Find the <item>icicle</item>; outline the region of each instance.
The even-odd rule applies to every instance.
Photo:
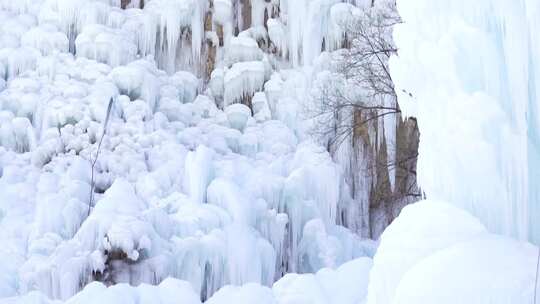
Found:
[[[287,32],[285,27],[280,20],[271,18],[267,22],[268,32],[269,38],[276,48],[282,57],[286,58],[288,54],[288,46],[289,44],[287,38]]]
[[[224,79],[224,97],[225,105],[240,102],[244,97],[253,95],[256,91],[261,90],[264,84],[265,76],[265,68],[263,63],[259,61],[251,61],[247,62],[243,62],[235,63],[230,69],[226,71]]]
[[[264,26],[264,19],[268,4],[265,0],[251,0],[251,26],[254,27]]]
[[[154,0],[145,5],[144,10],[155,15],[158,21],[158,35],[159,39],[158,46],[158,60],[170,74],[176,69],[177,49],[183,50],[184,46],[181,40],[181,34],[183,29],[187,29],[191,30],[191,40],[189,45],[191,46],[191,64],[196,64],[200,61],[200,57],[204,38],[204,18],[208,4],[206,0],[188,0],[184,1],[176,0]]]
[[[232,20],[232,5],[231,0],[214,0],[214,12],[213,17],[216,22],[222,25],[224,25],[231,22]]]
[[[205,203],[207,199],[207,188],[213,178],[214,172],[212,165],[213,151],[203,146],[199,146],[196,151],[192,151],[187,155],[185,165],[185,179],[184,188],[194,202],[199,203]]]

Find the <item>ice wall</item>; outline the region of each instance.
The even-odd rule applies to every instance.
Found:
[[[490,231],[511,235],[523,240],[540,243],[540,99],[540,35],[538,30],[540,23],[540,2],[533,0],[510,1],[500,0],[465,1],[399,0],[397,5],[404,22],[395,28],[394,35],[400,54],[391,61],[391,70],[399,95],[400,106],[406,115],[417,117],[421,135],[418,166],[418,181],[428,197],[453,202],[480,218]]]

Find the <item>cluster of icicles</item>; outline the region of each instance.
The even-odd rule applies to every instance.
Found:
[[[1,241],[15,245],[13,250],[1,252],[2,260],[14,262],[1,266],[6,274],[2,296],[38,290],[53,298],[68,299],[93,280],[106,283],[157,284],[171,276],[188,281],[204,299],[224,285],[254,282],[269,285],[287,272],[314,272],[324,267],[335,267],[356,257],[374,254],[372,245],[338,224],[350,203],[340,170],[326,151],[302,133],[298,102],[304,93],[296,87],[305,77],[291,70],[275,71],[283,63],[292,67],[311,62],[322,49],[305,46],[322,45],[330,49],[338,46],[342,35],[335,18],[344,20],[360,12],[354,6],[336,1],[251,1],[251,26],[241,23],[239,3],[228,0],[155,0],[129,4],[122,10],[120,1],[51,0],[35,1],[0,1],[0,153]],[[92,169],[88,160],[95,157],[98,138],[102,134],[109,99],[115,100],[100,156],[95,167],[95,200],[89,200]],[[206,76],[203,71],[211,48],[215,48],[215,68]],[[263,52],[260,40],[268,40],[276,52]],[[300,24],[305,19],[317,26],[308,29]],[[251,108],[239,103],[249,97]],[[206,25],[210,13],[212,26]],[[305,15],[286,14],[295,11]]]

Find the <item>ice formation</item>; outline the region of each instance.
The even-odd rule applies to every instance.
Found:
[[[397,1],[404,22],[396,28],[395,37],[400,53],[390,64],[404,114],[417,117],[422,136],[418,174],[425,195],[433,200],[408,207],[382,235],[380,245],[359,236],[378,236],[400,208],[381,207],[370,213],[370,193],[380,181],[378,174],[360,178],[358,174],[369,158],[396,161],[398,137],[395,114],[373,122],[367,130],[357,130],[360,143],[328,152],[328,139],[312,135],[314,119],[306,119],[304,111],[324,95],[324,89],[340,90],[351,98],[361,99],[364,93],[335,69],[336,58],[350,53],[340,49],[350,43],[345,25],[383,12],[384,1],[296,0],[278,1],[186,0],[110,1],[76,0],[0,0],[0,242],[0,303],[139,303],[170,303],[180,298],[183,303],[370,303],[519,303],[528,301],[534,289],[534,261],[539,248],[495,233],[501,233],[533,242],[539,241],[540,191],[535,185],[540,167],[538,97],[538,32],[540,5],[532,0],[516,1]],[[387,170],[390,192],[399,187],[396,170]],[[392,100],[383,100],[385,106],[393,107]]]
[[[419,183],[428,197],[457,204],[481,219],[490,231],[515,236],[522,240],[540,243],[540,189],[537,185],[540,175],[540,144],[539,85],[540,65],[537,56],[540,52],[538,28],[540,16],[540,2],[527,0],[514,2],[500,1],[403,1],[398,1],[398,10],[405,22],[395,27],[394,36],[401,53],[391,61],[391,70],[399,95],[399,103],[405,113],[418,118],[422,138],[419,150],[418,175]]]
[[[225,72],[224,81],[224,101],[226,106],[234,103],[238,103],[247,98],[249,99],[254,93],[262,89],[265,81],[265,68],[263,63],[259,61],[250,61],[246,62],[241,62],[233,64],[232,67]]]
[[[340,43],[325,44],[326,39],[341,40],[344,34],[335,29],[332,6],[340,1],[315,1],[303,17],[289,13],[298,8],[293,1],[251,1],[249,6],[230,0],[168,0],[128,1],[56,0],[16,1],[0,0],[0,211],[0,240],[7,245],[0,251],[0,303],[91,303],[95,302],[168,303],[179,297],[186,303],[250,303],[263,300],[268,303],[329,302],[339,293],[340,303],[357,303],[365,298],[368,274],[375,249],[374,241],[365,240],[342,225],[340,210],[351,202],[341,168],[323,146],[308,134],[300,113],[311,84],[311,64],[323,50],[335,50]],[[299,27],[305,16],[312,27]],[[289,62],[290,49],[295,54]]]

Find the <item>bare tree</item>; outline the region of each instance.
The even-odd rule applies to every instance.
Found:
[[[400,23],[400,19],[393,6],[383,10],[368,9],[363,11],[363,15],[340,25],[344,29],[345,35],[343,49],[333,54],[332,63],[333,81],[320,84],[320,90],[316,97],[320,99],[315,108],[314,115],[328,119],[341,118],[342,121],[350,121],[350,124],[334,125],[334,129],[321,127],[318,131],[329,132],[333,145],[339,145],[346,138],[353,134],[355,126],[363,125],[387,115],[394,115],[401,112],[396,102],[397,98],[391,75],[388,68],[388,62],[390,57],[397,54],[397,50],[391,39],[391,32],[394,25]],[[361,111],[366,114],[363,118],[354,120],[354,111]],[[328,126],[327,121],[322,120],[321,125]]]
[[[356,175],[349,178],[353,199],[357,199],[355,192],[360,192],[354,184],[359,178],[369,181],[369,199],[362,213],[369,218],[369,236],[376,237],[380,229],[371,230],[374,222],[381,222],[384,227],[393,219],[404,205],[420,198],[421,193],[416,183],[416,161],[418,154],[419,134],[415,119],[402,120],[394,85],[388,66],[390,57],[396,55],[398,51],[391,38],[393,26],[401,22],[394,4],[386,2],[388,6],[381,6],[364,10],[361,16],[340,25],[344,30],[345,38],[341,50],[334,52],[331,56],[331,71],[319,77],[313,96],[316,101],[309,110],[315,122],[314,130],[318,138],[323,138],[329,151],[335,155],[346,145],[359,155],[354,156],[350,166],[354,168],[349,174]],[[395,138],[389,143],[384,135],[391,128]],[[364,182],[359,187],[367,187]]]

